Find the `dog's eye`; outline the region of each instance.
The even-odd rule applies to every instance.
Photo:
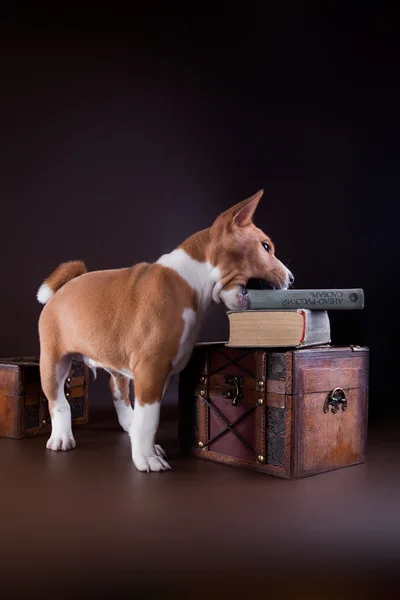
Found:
[[[267,252],[270,252],[271,248],[269,244],[265,242],[262,242],[262,245]]]

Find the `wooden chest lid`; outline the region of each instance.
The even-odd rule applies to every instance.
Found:
[[[13,396],[19,396],[28,393],[27,387],[34,389],[38,394],[40,390],[39,357],[8,357],[6,358],[0,358],[0,395]]]
[[[25,366],[39,366],[39,357],[8,357],[6,358],[0,358],[0,365],[6,365],[11,367],[16,366],[14,367]]]

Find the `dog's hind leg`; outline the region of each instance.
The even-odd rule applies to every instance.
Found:
[[[110,381],[109,383],[119,423],[124,431],[128,432],[133,418],[133,409],[130,401],[129,390],[130,380],[122,374],[116,373],[111,373]]]
[[[71,366],[71,359],[69,355],[60,356],[46,348],[42,347],[40,359],[40,370],[42,389],[48,401],[52,427],[51,436],[46,444],[47,449],[56,451],[61,450],[69,450],[76,447],[76,443],[72,433],[71,412],[70,406],[65,396],[64,389],[64,385]]]

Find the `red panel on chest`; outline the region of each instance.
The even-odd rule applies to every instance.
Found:
[[[218,400],[214,400],[213,405],[220,415],[225,418],[226,424],[218,415],[214,409],[210,409],[209,414],[209,436],[210,440],[217,439],[213,442],[209,446],[212,451],[228,455],[247,460],[253,460],[257,453],[256,446],[256,421],[255,408],[243,403],[234,406],[231,401],[223,399]],[[231,429],[227,428],[227,424],[231,425]]]

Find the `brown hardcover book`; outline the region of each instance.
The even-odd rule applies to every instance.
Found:
[[[181,452],[225,464],[252,469],[260,472],[285,478],[299,478],[364,462],[366,444],[369,349],[355,346],[344,347],[326,346],[302,349],[231,348],[222,343],[197,345],[187,366],[180,376],[179,393],[180,412],[179,439]]]
[[[39,365],[39,359],[35,357],[23,357],[21,358],[8,358],[0,359],[0,436],[19,439],[37,434],[49,433],[51,429],[51,421],[48,409],[48,403],[41,388]],[[73,427],[88,423],[88,368],[81,362],[74,360],[68,377],[65,384],[66,399],[70,402]]]
[[[228,346],[237,347],[304,347],[330,343],[330,323],[327,311],[314,311],[306,309],[292,310],[260,310],[232,311],[228,312],[230,331]]]

